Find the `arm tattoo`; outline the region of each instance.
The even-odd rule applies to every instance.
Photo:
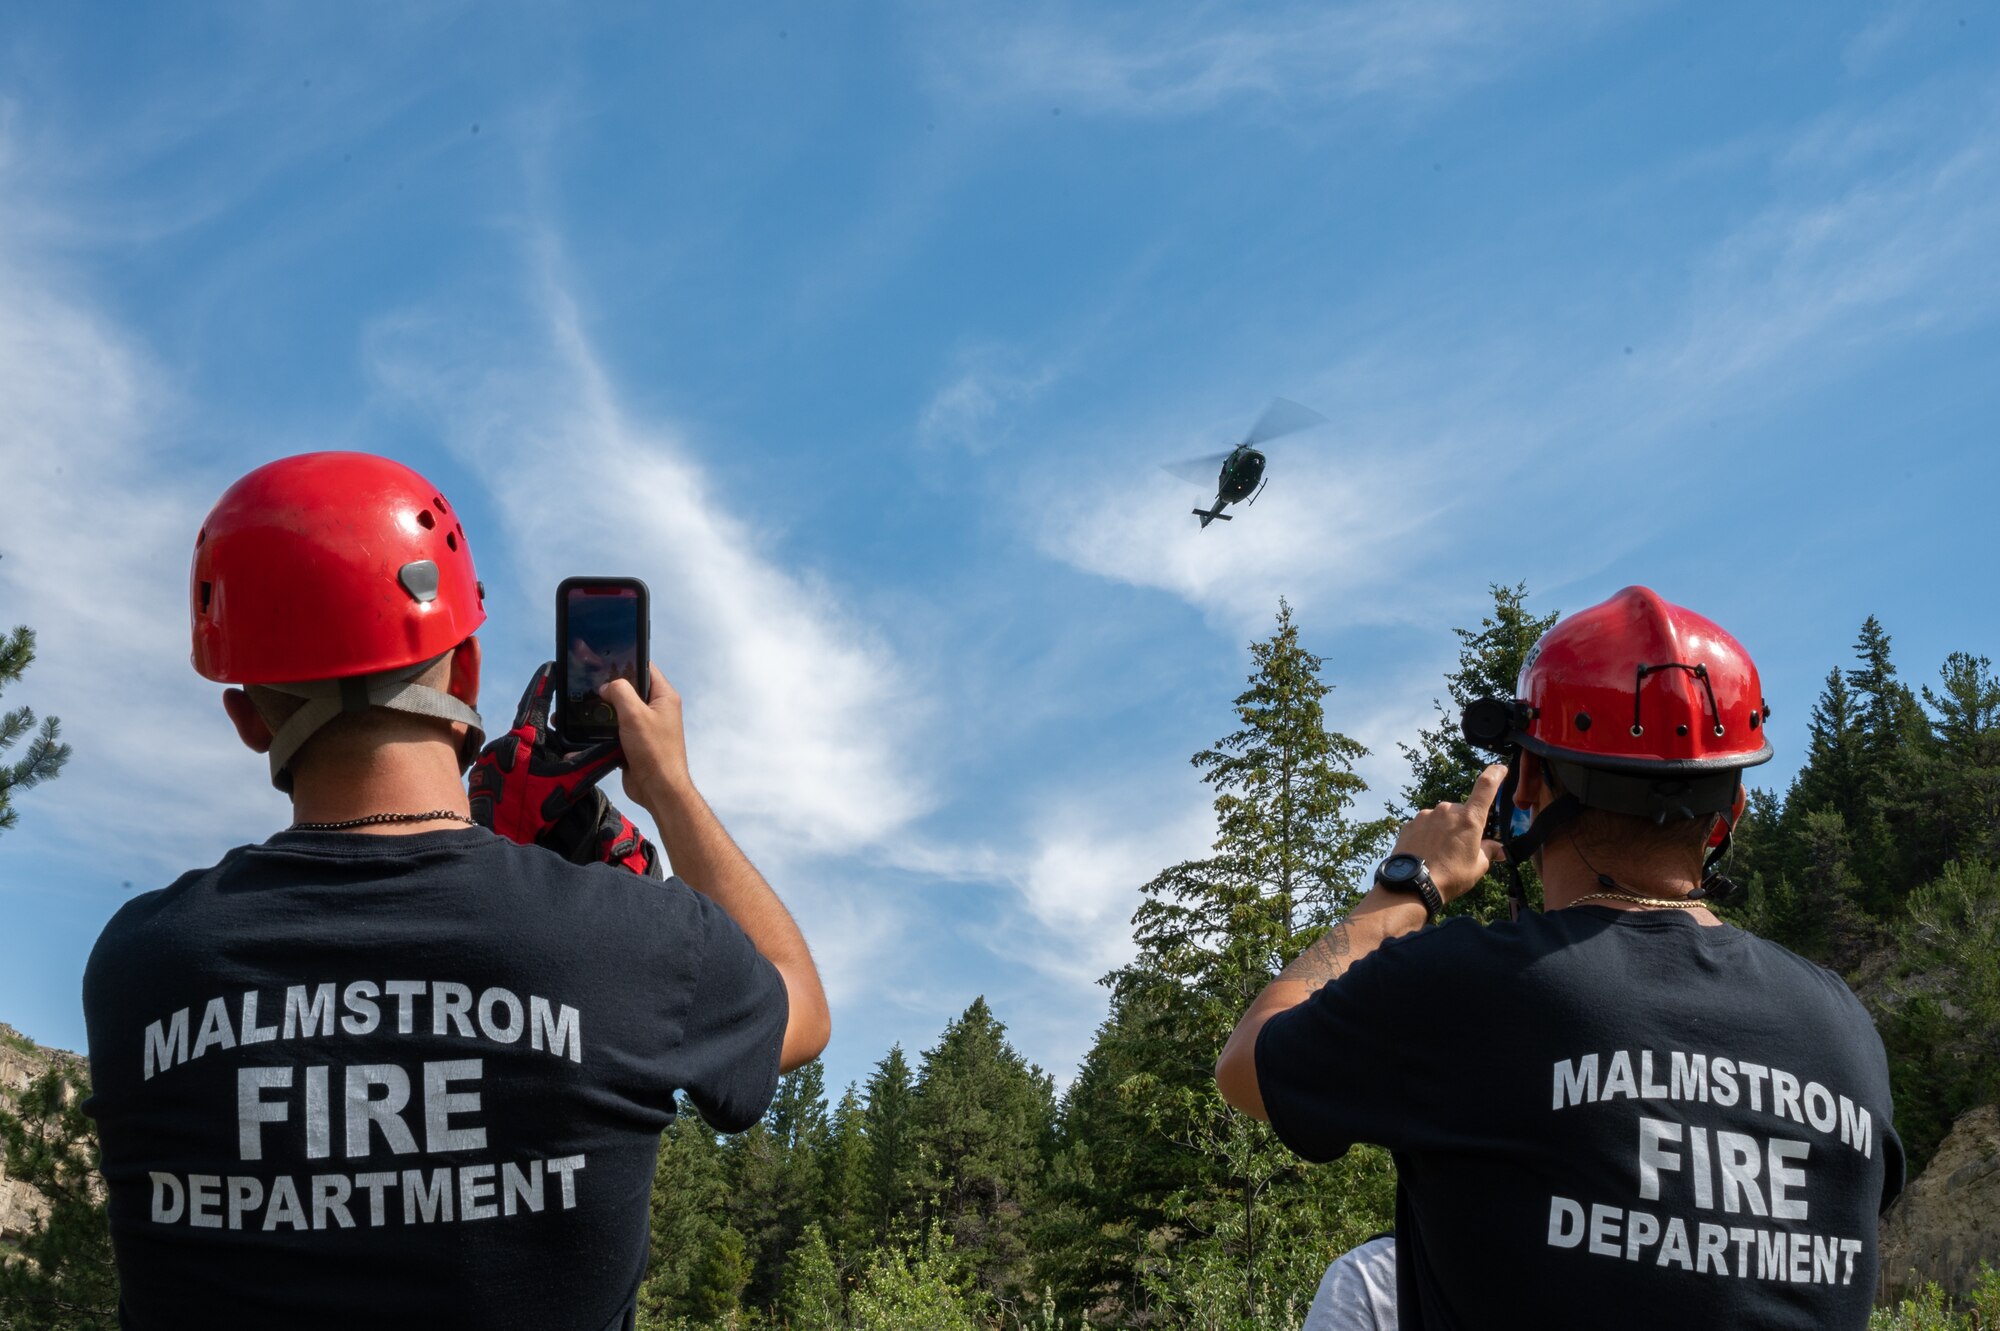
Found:
[[[1283,970],[1281,978],[1304,982],[1314,992],[1338,977],[1348,968],[1351,945],[1348,924],[1342,923],[1332,927]]]

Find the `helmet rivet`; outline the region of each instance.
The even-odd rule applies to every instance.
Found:
[[[1689,731],[1689,727],[1684,723],[1676,726],[1676,735],[1680,737],[1684,737],[1688,735]]]
[[[1642,725],[1636,724],[1630,728],[1630,734],[1634,737],[1639,737],[1643,735],[1644,729]]]
[[[1718,724],[1713,727],[1713,735],[1719,738],[1724,736],[1726,730],[1722,725]]]
[[[1586,713],[1579,713],[1576,719],[1576,728],[1580,731],[1588,731],[1592,725],[1591,717]]]

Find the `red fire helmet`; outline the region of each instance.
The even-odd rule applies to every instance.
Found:
[[[483,595],[463,528],[442,494],[414,470],[386,458],[355,452],[318,452],[280,459],[250,472],[225,491],[197,534],[190,585],[193,667],[217,683],[271,684],[369,675],[411,667],[444,654],[475,633],[484,622]]]
[[[1693,775],[1744,768],[1768,761],[1774,754],[1763,729],[1769,715],[1756,666],[1736,639],[1711,621],[1636,585],[1623,589],[1604,602],[1563,619],[1530,649],[1517,685],[1515,742],[1530,752],[1600,770],[1652,776]]]

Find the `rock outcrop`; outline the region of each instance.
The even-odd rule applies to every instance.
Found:
[[[36,1045],[10,1026],[0,1023],[0,1104],[11,1108],[17,1095],[51,1066],[61,1063],[81,1063],[79,1056],[60,1050],[46,1049]],[[37,1226],[47,1209],[46,1201],[35,1189],[6,1175],[4,1158],[0,1158],[0,1243],[12,1243]]]
[[[1964,1294],[1971,1289],[1982,1259],[2000,1269],[2000,1105],[1975,1108],[1960,1116],[1922,1175],[1906,1188],[1881,1225],[1881,1300],[1901,1298],[1925,1281],[1934,1281],[1951,1293]]]

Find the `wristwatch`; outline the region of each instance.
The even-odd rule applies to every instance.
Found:
[[[1426,907],[1428,917],[1434,919],[1443,911],[1444,902],[1430,875],[1425,862],[1417,856],[1405,852],[1392,855],[1381,863],[1375,872],[1374,884],[1389,890],[1415,893]]]

